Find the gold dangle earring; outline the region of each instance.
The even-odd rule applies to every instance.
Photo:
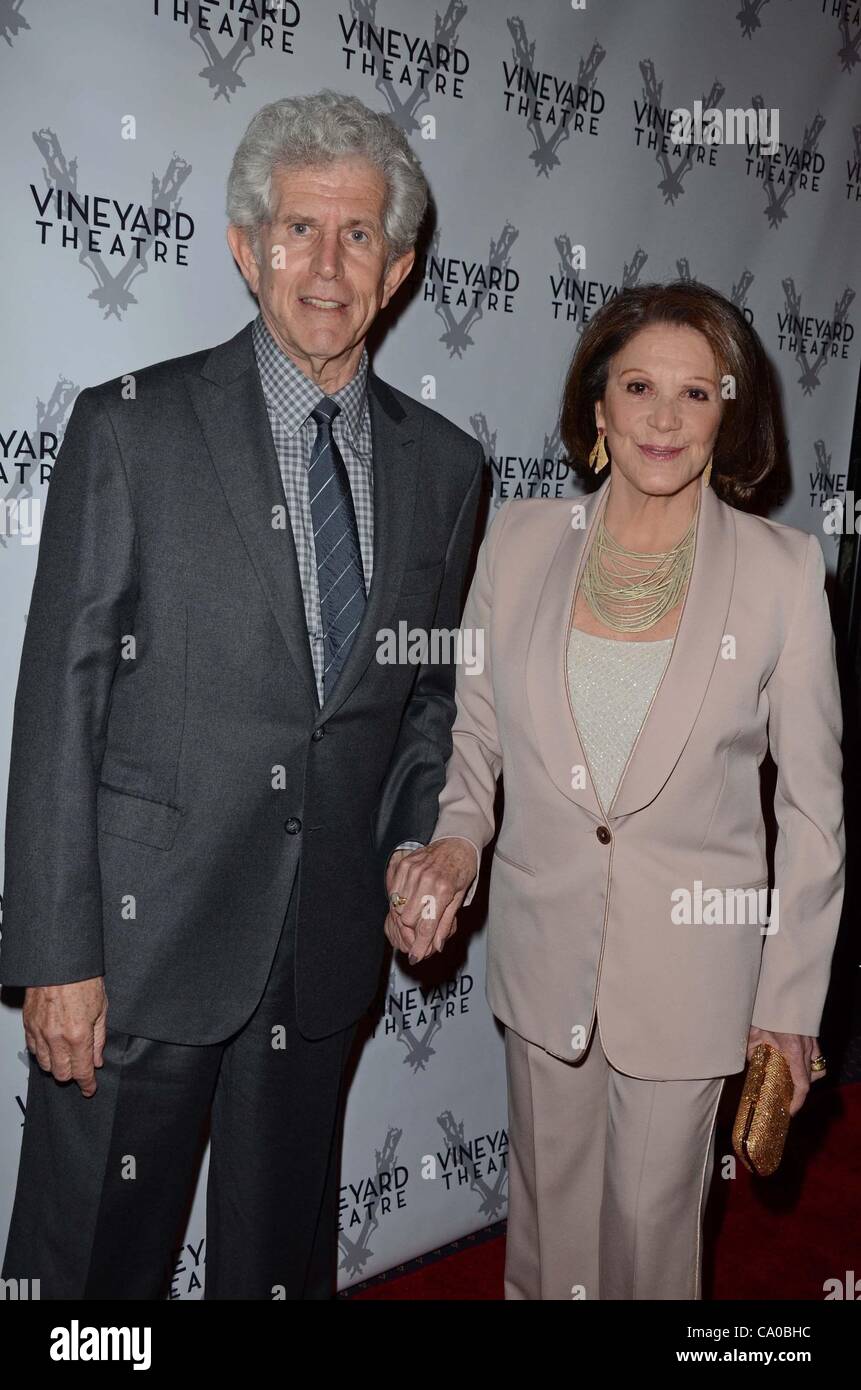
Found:
[[[605,436],[603,431],[599,431],[598,438],[589,456],[589,464],[593,471],[597,474],[608,464],[609,460],[605,443]]]
[[[712,459],[710,458],[705,468],[702,476],[703,478],[703,487],[708,487],[710,483],[710,479],[712,470]]]

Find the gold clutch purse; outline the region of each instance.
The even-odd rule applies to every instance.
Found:
[[[793,1097],[794,1087],[789,1066],[784,1056],[768,1043],[759,1043],[751,1055],[733,1130],[732,1141],[735,1152],[748,1169],[759,1176],[771,1175],[777,1168],[782,1156],[790,1119],[789,1108]]]

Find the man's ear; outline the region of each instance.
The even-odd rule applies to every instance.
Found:
[[[415,249],[410,249],[394,261],[386,274],[384,281],[384,289],[381,308],[385,306],[400,285],[409,273],[415,261]]]
[[[250,237],[246,229],[230,224],[227,229],[227,241],[236,262],[252,293],[256,295],[258,291],[260,275],[259,267],[253,252]]]

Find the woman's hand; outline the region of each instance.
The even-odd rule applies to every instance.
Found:
[[[392,855],[387,874],[387,889],[390,895],[399,894],[407,901],[398,908],[390,907],[385,924],[386,936],[395,949],[407,952],[411,965],[442,949],[445,943],[456,932],[456,913],[477,871],[475,848],[470,841],[456,837],[442,839],[422,849],[398,852]]]
[[[810,1036],[768,1031],[755,1027],[750,1027],[747,1054],[748,1061],[756,1045],[763,1042],[770,1044],[785,1057],[789,1065],[794,1085],[794,1092],[789,1112],[791,1117],[800,1110],[806,1098],[811,1084],[826,1075],[826,1069],[811,1071],[810,1062],[821,1054],[818,1039]]]

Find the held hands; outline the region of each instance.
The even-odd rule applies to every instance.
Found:
[[[826,1075],[825,1069],[811,1072],[810,1066],[811,1060],[821,1054],[818,1039],[809,1036],[770,1031],[751,1026],[746,1056],[749,1061],[755,1047],[762,1042],[768,1043],[781,1053],[788,1062],[794,1085],[794,1092],[789,1112],[791,1117],[800,1110],[807,1096],[811,1084]]]
[[[94,1068],[103,1066],[103,1050],[106,1032],[107,999],[102,976],[87,980],[52,986],[28,987],[25,994],[23,1021],[27,1049],[34,1054],[43,1070],[51,1072],[57,1081],[75,1080],[84,1096],[92,1096],[97,1088]]]
[[[385,933],[394,948],[408,954],[411,965],[443,950],[445,942],[457,931],[456,913],[476,872],[476,852],[470,841],[455,837],[443,839],[424,848],[411,851],[397,851],[391,856],[387,872],[387,890],[390,896],[396,892],[407,900],[400,908],[390,907],[385,924]]]

